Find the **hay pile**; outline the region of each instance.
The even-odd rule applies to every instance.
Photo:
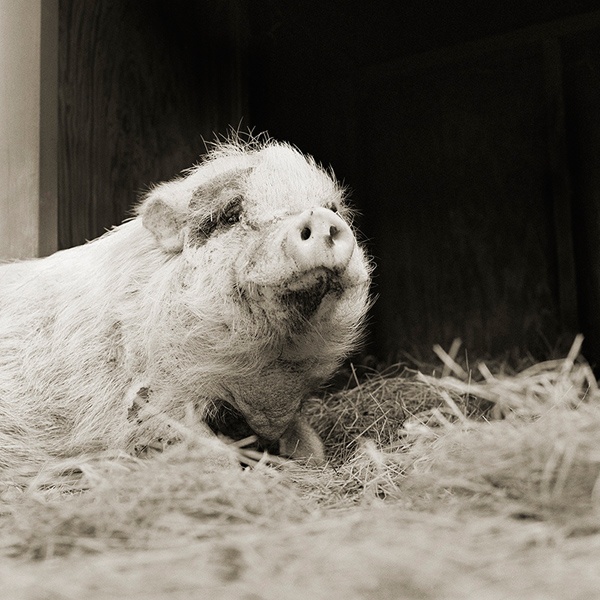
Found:
[[[203,446],[190,441],[143,460],[124,456],[96,456],[52,466],[25,488],[4,477],[0,499],[0,598],[188,598],[195,597],[265,599],[336,598],[600,598],[600,393],[589,366],[579,357],[581,341],[578,337],[566,359],[537,364],[513,374],[481,364],[470,371],[456,362],[457,346],[449,353],[436,349],[443,363],[438,375],[410,371],[374,376],[351,389],[310,401],[304,410],[325,441],[331,463],[326,468],[313,468],[256,453],[241,442],[231,447],[251,467],[239,472],[210,472],[203,468]]]

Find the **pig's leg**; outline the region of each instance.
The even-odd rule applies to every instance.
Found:
[[[279,444],[280,454],[286,456],[296,459],[303,459],[312,465],[322,465],[325,461],[324,446],[319,436],[303,417],[297,414],[292,421],[280,439]]]
[[[134,420],[137,427],[128,449],[135,455],[145,455],[150,451],[163,451],[170,445],[185,441],[191,447],[198,449],[202,464],[202,470],[210,472],[232,468],[239,469],[239,461],[234,449],[218,439],[206,424],[198,420],[192,405],[188,405],[185,417],[179,420],[171,418],[166,412],[157,409],[155,405],[161,406],[160,397],[149,392],[148,388],[142,387],[135,394],[130,413],[130,420]]]

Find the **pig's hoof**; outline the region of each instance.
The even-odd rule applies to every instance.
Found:
[[[297,415],[285,431],[279,442],[279,450],[281,455],[296,459],[301,460],[312,466],[319,466],[325,464],[325,455],[324,446],[319,436],[303,417]]]
[[[240,464],[236,452],[221,440],[213,436],[209,437],[196,439],[194,444],[198,457],[202,471],[209,472],[215,472],[233,469],[239,470]]]

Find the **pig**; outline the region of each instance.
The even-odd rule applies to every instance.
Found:
[[[200,439],[214,440],[224,413],[288,457],[323,462],[323,443],[299,413],[304,400],[332,375],[360,338],[369,304],[370,262],[353,229],[343,190],[332,174],[289,144],[265,137],[218,141],[198,165],[174,179],[150,188],[131,218],[93,241],[46,257],[0,265],[0,469],[36,468],[47,461],[103,450],[138,453],[154,443],[176,441],[182,435],[176,424],[195,414]]]

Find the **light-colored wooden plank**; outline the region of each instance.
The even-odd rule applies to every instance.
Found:
[[[33,257],[38,253],[39,154],[40,106],[40,56],[41,0],[0,0],[0,260]]]

